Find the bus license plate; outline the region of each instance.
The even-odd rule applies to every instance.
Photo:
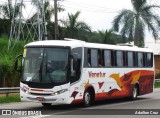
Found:
[[[37,97],[36,100],[40,101],[44,101],[46,99],[43,97]]]

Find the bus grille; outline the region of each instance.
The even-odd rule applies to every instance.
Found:
[[[35,95],[48,96],[52,95],[51,94],[51,93],[46,94],[38,93],[31,93],[30,91],[30,94]]]
[[[37,99],[36,98],[28,97],[26,97],[30,100],[37,101]],[[43,101],[56,101],[58,99],[46,99]]]

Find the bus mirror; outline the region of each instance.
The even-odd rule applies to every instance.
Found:
[[[22,54],[21,54],[17,56],[15,60],[14,70],[15,68],[15,70],[20,72],[22,68],[22,60],[21,60],[23,56]],[[20,63],[20,67],[19,65]]]

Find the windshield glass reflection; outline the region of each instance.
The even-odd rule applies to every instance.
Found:
[[[23,81],[33,82],[50,83],[62,83],[67,81],[67,74],[68,56],[68,49],[56,48],[27,48],[26,56],[24,59],[24,66]]]

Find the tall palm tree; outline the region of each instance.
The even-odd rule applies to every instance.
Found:
[[[78,35],[80,31],[86,31],[91,32],[91,28],[84,22],[82,21],[78,21],[79,15],[80,15],[80,11],[78,11],[74,14],[69,14],[68,12],[68,17],[67,21],[63,22],[66,28],[66,33],[67,37],[74,38],[78,38]]]
[[[147,2],[147,0],[131,0],[131,1],[133,7],[133,11],[131,10],[124,9],[120,11],[119,15],[117,15],[113,21],[113,28],[115,31],[119,31],[121,25],[121,31],[122,35],[128,37],[128,39],[133,40],[135,45],[140,46],[144,45],[145,31],[146,26],[147,26],[149,31],[151,31],[154,38],[156,40],[158,36],[158,29],[160,26],[160,17],[153,12],[153,9],[158,8],[160,8],[160,6],[154,5],[149,5]]]

